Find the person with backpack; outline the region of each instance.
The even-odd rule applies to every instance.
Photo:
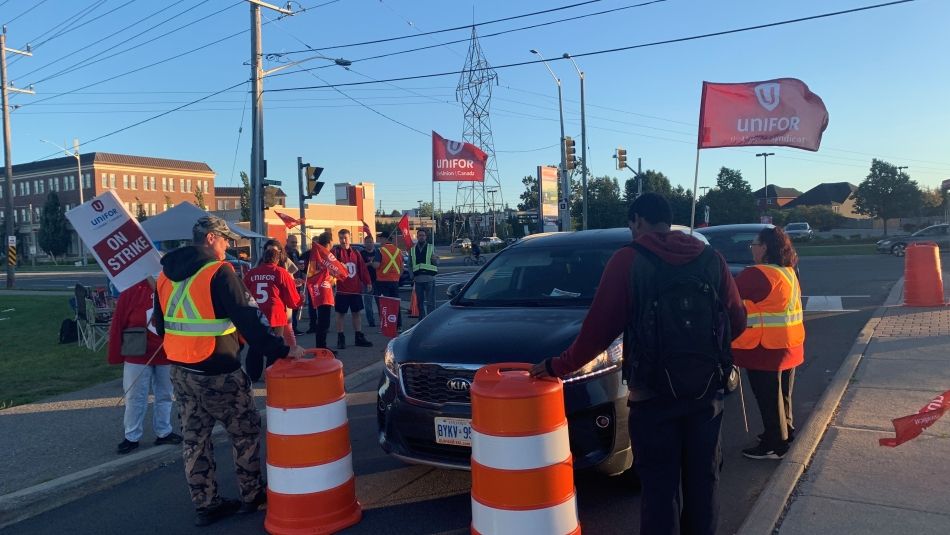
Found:
[[[792,392],[796,367],[803,363],[805,332],[799,280],[795,269],[798,259],[791,241],[781,228],[769,227],[762,229],[752,241],[750,247],[755,264],[744,269],[736,279],[740,295],[744,301],[748,316],[748,328],[732,345],[736,365],[746,369],[761,416],[764,429],[756,446],[743,450],[743,456],[753,459],[782,459],[794,437],[792,413]]]
[[[727,376],[732,367],[729,343],[745,329],[746,313],[726,263],[722,256],[694,237],[670,230],[673,215],[667,199],[651,192],[638,197],[628,208],[628,225],[635,241],[614,254],[605,268],[587,316],[574,343],[561,354],[535,365],[530,373],[535,377],[564,377],[593,360],[622,334],[624,342],[623,373],[629,389],[628,427],[636,468],[642,485],[640,533],[653,535],[714,534],[718,523],[718,485],[721,456],[720,436],[724,390]]]

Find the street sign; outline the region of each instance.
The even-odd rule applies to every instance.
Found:
[[[16,246],[16,237],[14,236],[8,236],[8,246]]]
[[[567,202],[561,200],[558,205],[559,210],[567,210],[568,208]]]

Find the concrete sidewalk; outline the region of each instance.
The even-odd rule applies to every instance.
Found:
[[[154,446],[150,408],[145,419],[145,433],[137,450],[127,455],[116,455],[115,448],[124,436],[122,424],[124,408],[119,402],[123,393],[121,380],[116,380],[45,400],[0,411],[0,450],[5,453],[6,462],[0,463],[0,528],[4,527],[120,483],[180,458],[182,446]],[[358,348],[351,345],[337,354],[343,363],[347,390],[378,379],[382,369],[382,355],[388,340],[377,332],[376,328],[365,327],[364,331],[374,347]],[[258,407],[263,409],[266,392],[264,381],[254,384]],[[313,335],[301,335],[297,343],[304,347],[314,347]],[[173,409],[173,427],[178,428],[176,413]],[[352,333],[347,326],[347,340],[352,343]],[[215,435],[224,434],[219,425]]]
[[[826,392],[829,425],[813,426],[811,421],[780,465],[739,533],[743,535],[775,533],[783,535],[813,534],[889,534],[895,533],[950,534],[950,496],[945,490],[950,473],[950,416],[938,421],[917,438],[894,448],[880,446],[877,439],[895,436],[891,419],[914,414],[938,395],[950,389],[950,307],[914,308],[902,306],[902,280],[859,338],[851,355]]]

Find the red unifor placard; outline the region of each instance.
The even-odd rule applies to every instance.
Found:
[[[950,408],[950,389],[942,394],[936,397],[916,414],[906,416],[892,420],[896,434],[896,438],[883,438],[878,440],[881,446],[894,447],[911,440],[922,434],[924,430],[932,425],[944,415]]]

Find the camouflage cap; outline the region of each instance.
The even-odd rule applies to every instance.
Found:
[[[235,240],[240,239],[239,235],[232,231],[224,220],[218,217],[211,215],[200,217],[193,228],[193,234],[201,234],[214,233],[222,236],[226,238]]]

